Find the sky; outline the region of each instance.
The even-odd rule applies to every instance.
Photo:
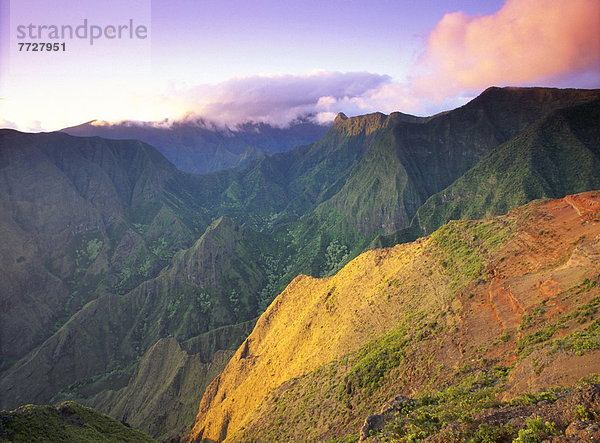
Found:
[[[306,0],[299,2],[275,0],[0,0],[0,126],[32,132],[55,130],[96,119],[111,122],[126,120],[166,122],[201,117],[229,127],[250,120],[282,125],[307,114],[319,122],[330,122],[339,111],[351,116],[378,111],[430,115],[462,105],[490,86],[536,86],[600,88],[600,0]],[[26,51],[27,43],[52,43],[52,51]]]

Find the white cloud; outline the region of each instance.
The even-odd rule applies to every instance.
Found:
[[[390,76],[361,72],[344,73],[320,71],[302,75],[278,75],[235,78],[216,85],[204,85],[192,87],[174,87],[161,99],[170,103],[176,102],[178,107],[185,110],[186,117],[199,116],[218,123],[231,126],[247,121],[262,121],[277,125],[284,125],[298,117],[311,115],[322,121],[341,111],[353,114],[373,111],[370,97],[383,86],[391,83]]]

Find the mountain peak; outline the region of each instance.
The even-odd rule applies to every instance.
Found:
[[[356,135],[362,132],[364,132],[367,136],[387,126],[388,122],[388,116],[380,112],[377,112],[358,116],[348,117],[344,113],[339,113],[334,122],[333,128],[348,136]]]
[[[348,119],[348,118],[343,112],[339,112],[336,117],[334,121],[334,125],[337,125]]]

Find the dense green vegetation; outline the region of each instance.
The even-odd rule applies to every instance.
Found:
[[[441,390],[422,393],[412,402],[408,403],[389,426],[395,437],[408,441],[419,441],[430,435],[437,433],[449,423],[458,421],[466,423],[472,422],[475,415],[481,411],[501,405],[495,398],[496,391],[495,387],[500,384],[506,375],[506,371],[500,367],[496,372],[481,372],[474,375],[467,375],[458,383]],[[475,437],[479,434],[490,433],[491,429],[482,428],[477,430]],[[501,429],[495,431],[510,434],[511,429]]]
[[[408,333],[408,326],[401,326],[386,334],[382,337],[370,343],[361,349],[356,355],[356,359],[347,375],[347,380],[355,389],[364,390],[366,394],[371,394],[381,386],[384,377],[394,368],[398,367],[406,358],[406,348],[411,342],[412,337]]]

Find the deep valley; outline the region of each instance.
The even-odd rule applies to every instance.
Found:
[[[83,125],[58,132],[33,134],[0,128],[0,409],[0,439],[37,438],[23,432],[50,423],[39,439],[95,439],[93,428],[113,441],[139,441],[141,433],[161,441],[465,441],[508,441],[528,435],[580,439],[599,435],[600,402],[600,90],[492,87],[462,107],[429,117],[375,113],[350,118],[340,113],[329,128],[299,120],[287,130],[252,124],[234,135],[203,127],[175,126],[169,130],[140,125]]]

